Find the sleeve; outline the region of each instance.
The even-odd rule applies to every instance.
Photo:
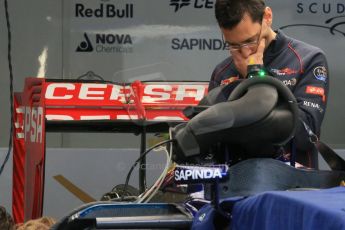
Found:
[[[229,57],[228,57],[216,66],[212,73],[211,78],[209,82],[209,86],[208,91],[210,91],[215,88],[221,85],[222,80],[227,77],[231,76],[235,76],[237,74],[232,74],[236,72],[235,71],[232,65],[232,59]]]
[[[220,84],[220,82],[216,80],[216,76],[217,76],[219,71],[217,67],[213,70],[210,81],[209,82],[208,91],[210,91],[215,88],[219,86]]]
[[[308,131],[305,126],[309,127],[311,131],[319,137],[320,135],[320,129],[327,105],[329,86],[328,64],[325,55],[321,52],[319,52],[313,56],[308,63],[305,63],[304,71],[299,80],[293,93],[295,94],[299,109],[300,121],[298,124],[295,137],[296,148],[305,151],[311,149],[313,146],[309,139]]]

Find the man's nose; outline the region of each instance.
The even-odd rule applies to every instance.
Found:
[[[242,47],[241,47],[239,51],[240,51],[241,56],[246,59],[252,54],[251,48],[250,50],[248,47],[244,46]]]

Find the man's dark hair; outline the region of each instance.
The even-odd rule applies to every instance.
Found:
[[[0,206],[0,229],[3,230],[13,230],[15,229],[15,225],[13,219],[9,213],[8,213],[4,207]]]
[[[215,4],[215,15],[217,20],[220,27],[227,29],[231,29],[235,27],[242,19],[245,13],[248,13],[251,18],[254,22],[261,22],[264,13],[265,7],[264,0],[217,0]]]

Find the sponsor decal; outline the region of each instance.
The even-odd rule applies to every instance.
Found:
[[[227,85],[239,79],[239,76],[233,76],[231,77],[230,77],[227,79],[222,80],[220,84],[221,85]]]
[[[100,119],[105,120],[111,119],[116,120],[135,120],[142,119],[139,113],[141,109],[145,109],[145,119],[150,120],[188,120],[181,111],[188,105],[197,105],[207,92],[208,83],[183,84],[159,83],[158,82],[142,84],[138,91],[134,90],[132,85],[101,84],[97,83],[86,83],[52,82],[47,84],[45,89],[46,119],[49,120],[96,120]],[[139,98],[140,106],[136,106]],[[69,108],[76,108],[75,110]]]
[[[296,70],[291,69],[287,67],[286,68],[280,69],[271,69],[271,73],[272,72],[279,76],[292,75],[298,73],[298,71]]]
[[[198,38],[188,38],[190,39],[184,38],[173,38],[171,48],[174,50],[227,50],[228,48],[228,43],[223,41],[222,39],[216,39],[208,38],[210,39]]]
[[[131,90],[130,86],[124,86],[108,84],[84,83],[79,84],[67,83],[51,83],[46,87],[45,99],[50,101],[55,100],[62,100],[69,101],[77,103],[79,101],[87,100],[88,101],[102,101],[104,105],[108,102],[113,105],[115,100],[123,103],[128,103],[128,98],[131,94]],[[151,85],[146,85],[143,92],[141,103],[156,103],[165,102],[178,101],[192,100],[196,102],[201,100],[204,96],[206,92],[206,85],[176,85],[178,86],[159,84],[153,84]]]
[[[35,143],[42,143],[43,134],[42,131],[42,126],[44,121],[43,118],[43,108],[41,107],[27,107],[29,106],[25,107],[24,126],[24,135],[25,141],[29,141]]]
[[[15,121],[14,125],[16,130],[16,138],[20,139],[24,139],[24,122],[23,118],[25,114],[25,107],[21,106],[15,108],[15,112],[16,116],[15,117]]]
[[[170,0],[170,6],[173,6],[174,8],[174,12],[176,12],[183,7],[191,5],[190,4],[190,0]]]
[[[319,66],[315,68],[314,67],[313,73],[316,79],[326,82],[327,76],[327,71],[325,67],[323,66]]]
[[[203,221],[205,219],[206,215],[206,213],[202,213],[199,217],[198,219],[199,221]]]
[[[171,5],[174,9],[174,12],[176,12],[185,7],[192,7],[196,9],[213,9],[215,1],[213,0],[170,0],[170,7]]]
[[[304,106],[316,109],[321,113],[323,113],[324,109],[322,108],[321,107],[318,103],[307,101],[303,101],[303,104]]]
[[[324,14],[344,14],[345,12],[345,4],[336,1],[332,1],[326,2],[327,1],[319,2],[313,1],[315,2],[298,2],[296,6],[296,12],[299,14],[319,14],[317,15]]]
[[[81,42],[80,43],[76,50],[78,52],[91,52],[93,51],[93,47],[89,38],[85,32],[84,34],[84,38],[85,40]]]
[[[222,166],[203,167],[189,166],[177,166],[174,171],[174,176],[175,182],[180,183],[188,183],[205,182],[217,180],[222,180],[227,179],[228,166],[224,165],[220,165]]]
[[[75,10],[74,10],[76,19],[77,18],[120,18],[118,19],[127,18],[133,18],[134,12],[134,5],[132,4],[125,4],[124,8],[117,5],[109,3],[100,3],[98,7],[94,8],[88,7],[81,3],[76,3],[75,6]]]
[[[344,36],[345,38],[345,32],[342,30],[338,29],[338,27],[345,24],[345,19],[344,21],[345,16],[336,16],[328,19],[321,24],[310,24],[306,23],[294,24],[286,25],[279,28],[281,30],[292,27],[314,27],[320,29],[328,29],[332,36],[333,35],[339,34]]]
[[[309,94],[318,95],[322,97],[322,101],[325,102],[326,98],[325,91],[324,93],[324,88],[312,86],[307,86],[306,89],[306,93]]]
[[[103,33],[103,34],[100,33],[92,34],[94,37],[94,43],[92,43],[89,37],[91,36],[86,33],[84,33],[84,40],[82,40],[76,49],[76,52],[91,52],[95,51],[98,53],[129,53],[133,52],[133,43],[131,35],[127,34],[107,34]]]
[[[296,78],[291,78],[293,79],[286,80],[282,80],[283,83],[287,86],[295,86],[297,82]]]

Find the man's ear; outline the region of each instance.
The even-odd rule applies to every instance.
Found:
[[[272,25],[273,15],[272,9],[270,7],[266,7],[264,11],[263,19],[269,27],[270,26]]]

